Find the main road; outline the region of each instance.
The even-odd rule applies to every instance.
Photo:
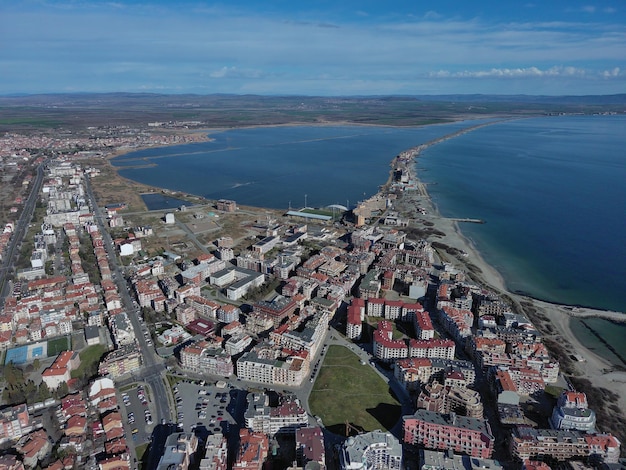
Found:
[[[118,263],[116,251],[112,240],[105,226],[102,211],[98,205],[91,186],[89,177],[85,176],[85,188],[94,214],[94,218],[102,235],[104,247],[107,252],[113,279],[117,287],[125,310],[133,327],[136,339],[143,361],[142,369],[134,372],[130,380],[136,379],[147,383],[152,391],[156,414],[156,422],[167,421],[171,420],[171,414],[167,381],[165,374],[165,369],[162,359],[156,355],[155,349],[148,345],[142,331],[138,316],[139,311],[132,300],[125,279]]]
[[[37,168],[35,177],[30,188],[30,192],[19,219],[14,229],[9,243],[6,249],[0,268],[0,308],[2,308],[5,300],[9,293],[9,284],[8,282],[16,264],[20,246],[26,233],[34,212],[39,192],[42,186],[44,171],[50,159],[45,159]]]

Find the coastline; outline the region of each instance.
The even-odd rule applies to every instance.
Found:
[[[436,251],[441,260],[458,267],[465,271],[470,279],[499,295],[510,304],[513,310],[526,315],[544,336],[544,341],[549,350],[560,361],[561,371],[576,383],[586,381],[595,388],[603,388],[618,394],[617,403],[621,410],[626,410],[626,371],[584,346],[571,329],[571,318],[582,318],[597,317],[613,321],[626,322],[626,314],[591,308],[551,303],[509,291],[504,278],[492,265],[488,264],[470,239],[463,234],[458,222],[442,216],[428,193],[426,185],[419,180],[417,161],[421,152],[428,147],[461,134],[459,132],[409,150],[411,161],[407,166],[411,174],[411,180],[416,183],[418,190],[404,192],[393,205],[416,224],[428,227],[432,234],[426,237],[429,241],[437,243]],[[487,123],[482,125],[466,129],[463,133],[491,124]],[[425,208],[425,214],[417,212],[416,207]],[[583,360],[575,360],[574,356]]]
[[[426,239],[439,244],[437,252],[441,259],[463,269],[473,281],[498,294],[511,305],[513,310],[526,315],[544,336],[544,341],[552,354],[560,361],[562,370],[576,385],[586,380],[584,391],[590,394],[590,388],[611,390],[617,394],[617,404],[621,410],[626,410],[626,372],[583,345],[574,334],[570,324],[573,317],[598,317],[613,320],[624,320],[623,313],[551,303],[509,291],[502,275],[491,265],[487,263],[470,239],[464,235],[458,221],[442,216],[427,191],[427,185],[419,180],[416,161],[424,149],[478,128],[501,122],[500,120],[469,127],[407,150],[404,154],[410,154],[410,162],[407,166],[411,173],[411,178],[416,184],[418,190],[402,192],[393,208],[412,220],[415,226],[428,229]],[[624,415],[616,414],[615,408],[607,408],[612,404],[607,400],[606,414],[596,408],[600,423],[603,415],[610,414],[626,423]],[[147,187],[119,175],[118,168],[108,163],[118,177],[129,184]],[[122,154],[139,150],[135,148],[115,152],[106,157],[107,161]],[[228,129],[194,130],[206,134]],[[379,189],[378,195],[385,191],[391,179]],[[418,213],[417,207],[425,208],[425,214]],[[341,125],[336,122],[316,125]],[[163,188],[149,187],[153,190],[161,192]],[[172,195],[184,193],[164,191]],[[576,357],[584,359],[577,362]]]

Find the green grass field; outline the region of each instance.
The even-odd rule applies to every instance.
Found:
[[[89,376],[93,375],[97,372],[97,368],[101,358],[106,351],[106,347],[102,345],[98,344],[87,347],[82,352],[81,350],[80,357],[81,363],[78,369],[72,371],[71,374],[72,378],[77,378],[85,375]]]
[[[52,357],[57,355],[61,352],[71,350],[71,340],[69,336],[65,336],[63,337],[56,338],[48,341],[47,348],[48,357]]]
[[[309,399],[309,403],[312,414],[320,417],[325,427],[337,434],[344,434],[346,420],[356,427],[368,431],[379,429],[388,430],[393,427],[401,416],[401,406],[393,395],[385,381],[368,365],[362,365],[358,357],[347,348],[340,346],[330,346]]]

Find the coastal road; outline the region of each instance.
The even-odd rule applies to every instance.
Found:
[[[124,277],[117,261],[117,256],[113,242],[104,224],[104,217],[93,193],[89,178],[85,176],[85,187],[94,215],[95,220],[103,237],[104,247],[106,249],[114,282],[116,283],[124,308],[132,325],[143,361],[142,368],[132,374],[130,380],[133,382],[139,380],[144,382],[151,388],[156,413],[155,421],[159,423],[163,420],[170,421],[171,416],[169,386],[165,374],[165,369],[162,359],[156,355],[155,350],[147,344],[147,340],[144,336],[138,316],[139,310],[134,304],[131,297]]]
[[[5,300],[9,293],[9,285],[8,281],[13,271],[19,255],[19,249],[32,219],[38,196],[42,186],[44,171],[51,159],[45,159],[37,168],[35,178],[32,182],[30,192],[6,250],[0,268],[0,308],[2,308]]]

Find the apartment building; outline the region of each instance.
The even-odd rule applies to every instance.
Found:
[[[234,368],[231,356],[223,349],[215,346],[214,344],[204,340],[201,340],[185,347],[180,352],[180,363],[182,368],[198,373],[205,373],[223,376],[229,376],[233,374]]]
[[[459,416],[454,413],[444,414],[423,410],[417,410],[414,415],[403,416],[404,443],[422,446],[428,449],[443,450],[451,449],[455,452],[466,454],[473,457],[490,458],[493,451],[494,437],[487,421],[479,419]]]
[[[339,456],[341,470],[398,470],[402,469],[402,448],[398,440],[393,435],[378,430],[373,431],[348,438],[342,445]]]
[[[586,393],[564,390],[561,394],[554,409],[550,419],[550,426],[555,429],[562,430],[575,430],[589,432],[595,432],[596,417],[595,412],[588,407]]]
[[[516,427],[510,441],[510,449],[513,456],[523,461],[530,459],[542,460],[548,458],[559,461],[589,459],[606,463],[618,463],[621,443],[617,438],[609,434],[591,434],[578,431],[566,430],[541,429],[526,427]]]
[[[305,410],[302,408],[298,399],[292,396],[280,396],[278,405],[274,407],[269,407],[269,397],[263,393],[251,393],[247,395],[248,406],[244,414],[246,427],[255,432],[265,433],[271,437],[277,434],[292,434],[298,429],[304,427],[308,424],[308,416]]]

